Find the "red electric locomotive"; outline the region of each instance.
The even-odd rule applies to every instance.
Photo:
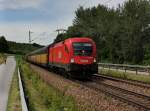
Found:
[[[96,46],[94,42],[91,39],[87,38],[71,38],[62,42],[55,44],[51,47],[49,49],[49,65],[50,67],[61,68],[65,70],[66,72],[70,72],[68,74],[72,75],[70,76],[83,77],[87,77],[94,73],[97,73],[98,71],[98,67],[96,61]]]
[[[36,54],[39,58],[36,59],[34,61],[36,60],[36,64],[40,64],[39,65],[41,64],[37,62],[37,59],[40,59],[41,56],[39,56],[40,52],[38,51],[41,51],[43,56],[43,52],[44,54],[45,52],[47,56],[44,56],[47,58],[41,58],[42,61],[43,60],[47,60],[47,63],[40,65],[43,65],[47,67],[52,69],[59,70],[66,72],[70,76],[82,78],[87,78],[91,76],[93,74],[98,72],[98,66],[96,60],[96,46],[94,42],[94,41],[89,38],[70,38],[61,42],[49,45],[48,47],[43,48],[43,50],[35,51],[33,51],[37,53],[32,53],[28,55],[29,61],[33,61],[30,56],[34,56],[34,58],[36,58]],[[43,63],[45,62],[40,62]]]

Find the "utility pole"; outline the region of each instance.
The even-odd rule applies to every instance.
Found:
[[[29,44],[31,44],[31,40],[32,42],[31,37],[31,33],[34,33],[29,30]]]
[[[58,35],[62,33],[63,35],[66,31],[66,29],[58,29],[55,31],[59,34]]]

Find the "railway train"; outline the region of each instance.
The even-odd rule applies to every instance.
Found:
[[[70,38],[60,42],[51,44],[45,47],[34,51],[26,55],[26,59],[30,62],[47,68],[49,69],[63,71],[61,72],[65,72],[65,75],[68,76],[80,78],[88,78],[92,76],[92,74],[97,73],[98,71],[98,67],[96,59],[96,46],[93,40],[89,38],[85,37],[81,38],[75,37],[77,38]]]

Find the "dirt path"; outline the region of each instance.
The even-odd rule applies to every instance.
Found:
[[[13,74],[15,70],[16,64],[14,57],[11,56],[7,58],[7,60],[6,64],[4,64],[0,65],[0,111],[6,111],[8,96],[10,87]]]

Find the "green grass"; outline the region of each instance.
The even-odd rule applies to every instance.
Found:
[[[150,85],[150,76],[146,75],[138,75],[131,73],[129,73],[125,72],[127,73],[123,72],[115,71],[107,69],[100,69],[100,74],[107,75],[105,76],[110,76],[120,78],[130,80],[141,81],[139,82],[149,83]]]
[[[17,72],[17,68],[16,68],[12,81],[12,83],[9,94],[8,103],[7,107],[7,111],[22,111],[21,106],[20,95],[19,90],[19,86]]]
[[[77,111],[77,109],[74,101],[72,97],[68,96],[64,96],[63,93],[60,92],[56,89],[51,86],[48,85],[42,80],[40,78],[36,73],[29,68],[28,64],[26,64],[25,62],[20,64],[22,64],[22,77],[24,82],[25,88],[25,93],[29,99],[28,100],[29,106],[29,110],[34,111]]]
[[[0,64],[4,63],[6,59],[6,56],[4,54],[0,53]]]

